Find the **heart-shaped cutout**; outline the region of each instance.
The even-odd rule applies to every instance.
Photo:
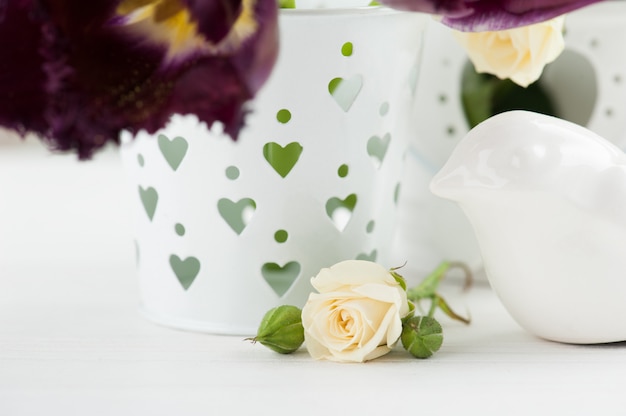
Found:
[[[299,159],[302,152],[303,148],[298,142],[292,142],[283,147],[277,143],[273,142],[269,142],[264,145],[263,152],[264,157],[273,168],[281,177],[285,178],[293,168]]]
[[[301,267],[299,263],[295,261],[292,261],[287,263],[282,267],[276,263],[266,263],[261,267],[261,272],[265,280],[278,296],[284,295],[294,283],[301,271]]]
[[[367,151],[376,168],[379,169],[382,164],[388,149],[391,138],[390,133],[386,133],[381,139],[379,136],[373,136],[368,140],[367,145]]]
[[[357,194],[350,194],[344,200],[337,197],[330,198],[326,204],[326,211],[328,216],[339,231],[343,231],[349,222],[351,218],[357,202]]]
[[[473,64],[467,61],[461,75],[461,102],[467,124],[471,129],[489,117],[511,110],[520,109],[546,114],[556,115],[557,111],[550,93],[539,81],[524,87],[518,85],[508,78],[501,79],[491,74],[477,72]],[[454,138],[457,132],[453,124],[444,129],[450,138]],[[440,97],[440,103],[445,104],[445,97]],[[568,90],[573,88],[568,84]],[[586,96],[581,102],[586,101]]]
[[[169,259],[170,265],[173,271],[185,291],[191,286],[198,274],[200,269],[200,261],[194,257],[187,257],[186,259],[182,260],[179,256],[172,254]]]
[[[236,202],[234,202],[227,198],[223,198],[218,201],[218,210],[221,216],[230,227],[239,235],[240,235],[249,223],[256,209],[256,202],[252,199],[248,198],[244,198]]]
[[[355,75],[349,79],[338,77],[331,80],[328,85],[328,90],[335,101],[345,112],[348,112],[358,96],[363,86],[363,79],[361,75]]]
[[[151,187],[145,188],[139,186],[139,193],[141,201],[150,221],[153,219],[156,209],[158,201],[158,194],[155,188]]]
[[[538,83],[545,88],[554,102],[559,118],[568,120],[582,126],[588,125],[597,107],[600,86],[598,85],[601,78],[595,68],[601,68],[600,61],[590,60],[595,56],[591,53],[583,54],[572,49],[565,49],[556,60],[546,67]],[[568,44],[567,37],[564,43]]]
[[[171,140],[166,136],[161,133],[158,137],[158,145],[163,155],[167,162],[174,171],[177,170],[186,155],[188,148],[188,142],[183,138],[179,136]]]
[[[361,260],[375,262],[377,258],[377,250],[373,250],[373,251],[368,254],[369,253],[360,253],[358,256],[357,254],[356,260]]]

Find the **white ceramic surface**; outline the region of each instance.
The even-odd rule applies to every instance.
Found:
[[[260,345],[242,341],[242,337],[191,333],[162,328],[136,315],[137,295],[128,207],[136,195],[126,193],[124,172],[116,149],[109,148],[87,163],[77,161],[75,155],[51,155],[38,140],[27,146],[18,140],[0,149],[0,361],[0,416],[326,416],[407,415],[407,398],[421,398],[417,415],[479,416],[580,415],[618,416],[624,408],[623,384],[626,361],[626,344],[589,348],[542,341],[524,332],[509,316],[491,290],[477,287],[464,294],[457,286],[442,284],[441,294],[460,313],[471,311],[472,325],[457,324],[438,310],[435,315],[444,328],[444,342],[438,354],[426,361],[414,359],[399,345],[387,356],[365,365],[343,365],[313,360],[304,349],[285,357]]]
[[[495,116],[476,127],[460,142],[443,168],[434,178],[431,187],[435,194],[457,202],[473,224],[482,252],[489,281],[511,315],[528,331],[546,339],[574,343],[600,343],[626,340],[626,257],[623,252],[626,241],[626,156],[619,148],[587,129],[563,120],[529,112],[515,111]]]
[[[468,130],[461,102],[461,77],[463,69],[468,63],[466,54],[448,28],[433,20],[428,25],[424,50],[424,60],[418,86],[417,125],[415,133],[412,137],[408,163],[413,175],[405,179],[402,210],[406,211],[399,237],[400,251],[410,254],[410,263],[417,263],[427,270],[443,259],[461,260],[479,270],[482,262],[476,239],[466,218],[454,204],[434,197],[427,189],[428,183],[445,162]],[[626,1],[606,1],[574,11],[566,17],[566,50],[556,61],[546,67],[541,83],[551,94],[563,118],[581,124],[612,142],[622,149],[626,148],[626,55],[622,52],[626,39]],[[418,212],[429,212],[428,218],[420,218]]]
[[[147,316],[158,322],[175,327],[221,333],[253,334],[266,310],[281,304],[303,305],[311,289],[309,281],[320,269],[346,259],[371,259],[387,265],[393,236],[397,196],[408,137],[425,15],[397,12],[379,6],[352,10],[285,10],[280,13],[281,49],[275,71],[254,102],[246,126],[237,142],[211,131],[191,116],[176,116],[156,136],[141,135],[123,145],[123,157],[131,179],[131,192],[136,205],[138,267],[142,308]]]

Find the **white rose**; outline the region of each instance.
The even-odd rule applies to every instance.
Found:
[[[306,348],[313,358],[350,362],[362,362],[376,358],[388,353],[400,337],[402,330],[402,318],[409,314],[409,309],[406,292],[388,271],[376,263],[365,261],[349,260],[321,270],[318,275],[311,279],[312,286],[320,293],[312,293],[302,311],[302,323],[304,327]]]
[[[537,80],[541,74],[545,65],[555,60],[564,49],[563,29],[564,17],[562,16],[552,20],[508,30],[489,32],[462,32],[454,31],[454,35],[464,47],[477,72],[484,72],[493,74],[502,79],[508,78],[519,85],[525,87]]]

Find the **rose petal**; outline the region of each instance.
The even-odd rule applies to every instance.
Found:
[[[564,18],[561,17],[544,22],[519,28],[496,32],[454,32],[455,37],[466,50],[477,71],[493,74],[502,79],[510,78],[519,85],[526,87],[539,78],[545,65],[551,62],[558,57],[564,48],[564,43],[562,32]]]
[[[327,293],[325,294],[311,294],[302,311],[302,320],[308,350],[312,357],[318,359],[327,359],[335,361],[361,362],[375,358],[389,352],[401,334],[401,320],[395,304],[361,297],[354,293],[351,298],[345,294]],[[347,317],[351,318],[353,327],[346,330],[344,325]]]
[[[397,332],[397,325],[395,325],[397,316],[397,312],[393,306],[386,313],[378,326],[377,330],[361,348],[346,351],[339,353],[331,349],[330,353],[338,360],[353,362],[362,362],[374,359],[386,354],[391,351],[391,348],[400,336],[401,332]],[[390,334],[388,330],[390,327],[394,332]],[[396,322],[401,322],[398,318]],[[391,342],[387,342],[391,339]]]
[[[394,278],[390,275],[389,271],[378,264],[372,262],[359,260],[348,260],[336,264],[329,268],[322,269],[315,277],[311,279],[311,283],[316,290],[321,293],[338,291],[347,286],[358,285],[362,285],[370,283],[381,283],[389,285],[398,285]]]
[[[406,293],[400,286],[395,287],[386,285],[374,284],[366,284],[354,288],[354,293],[361,296],[383,302],[387,302],[395,305],[402,317],[408,313],[409,308]]]

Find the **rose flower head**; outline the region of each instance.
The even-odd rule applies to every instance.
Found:
[[[525,88],[540,77],[545,65],[555,60],[564,49],[563,28],[563,15],[601,0],[404,0],[380,0],[384,5],[400,9],[429,13],[439,16],[439,20],[456,31],[455,35],[466,50],[477,72],[494,74],[501,79],[508,79]]]
[[[388,270],[373,262],[356,260],[347,260],[328,268],[323,269],[310,281],[318,293],[311,293],[302,311],[302,322],[304,329],[306,347],[312,358],[346,362],[362,362],[374,359],[388,353],[398,341],[403,329],[402,319],[410,313],[409,305],[405,289]]]
[[[562,16],[551,20],[531,25],[507,30],[482,32],[454,32],[455,37],[465,49],[477,72],[488,73],[495,75],[501,79],[510,79],[521,87],[526,87],[537,80],[541,75],[546,64],[555,60],[563,51],[565,43],[563,37],[564,18]]]

